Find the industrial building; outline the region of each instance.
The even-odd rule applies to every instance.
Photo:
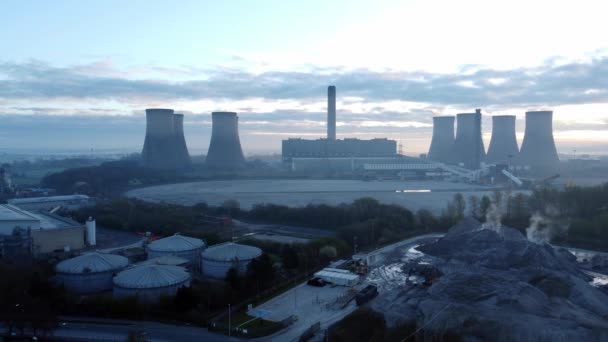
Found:
[[[347,270],[331,268],[325,268],[315,273],[313,277],[319,278],[328,283],[334,284],[334,285],[351,287],[357,284],[360,280],[360,276],[351,272]]]
[[[342,157],[320,158],[292,158],[288,165],[293,172],[301,172],[314,173],[315,171],[330,172],[359,173],[363,173],[367,171],[378,170],[382,170],[386,166],[392,170],[399,169],[403,170],[407,169],[414,170],[418,169],[416,165],[425,165],[419,169],[429,170],[433,169],[427,161],[415,158],[404,156],[398,157]],[[397,165],[391,168],[392,165]]]
[[[291,138],[282,141],[282,157],[283,161],[289,163],[294,158],[332,158],[355,157],[393,157],[397,156],[397,142],[384,138],[379,138],[368,140],[364,140],[352,138],[340,140],[336,138],[336,90],[335,86],[328,86],[328,93],[327,120],[327,137],[323,139],[310,140],[298,138]]]
[[[379,138],[368,140],[355,139],[355,138],[337,140],[335,139],[320,139],[310,140],[298,138],[292,138],[282,141],[282,157],[284,162],[289,162],[294,158],[332,158],[355,157],[395,157],[397,154],[397,142],[384,138]]]
[[[492,117],[492,135],[486,158],[486,163],[501,163],[505,164],[510,163],[513,159],[518,157],[519,150],[516,138],[516,117],[513,115],[498,115]]]
[[[527,169],[529,169],[533,172],[542,174],[553,173],[559,168],[559,159],[554,141],[552,125],[553,111],[530,111],[526,113],[526,124],[523,141],[521,147],[517,163]]]
[[[180,287],[190,287],[191,276],[183,267],[164,265],[150,264],[148,265],[136,266],[122,271],[113,278],[113,296],[117,298],[136,297],[139,301],[151,303],[157,302],[162,296],[174,296]]]
[[[454,144],[454,156],[453,163],[457,165],[461,165],[469,169],[479,169],[485,158],[485,151],[482,138],[481,119],[481,109],[476,109],[475,113],[465,113],[457,114],[456,118],[457,126],[456,136]]]
[[[69,291],[82,294],[89,293],[95,293],[113,289],[113,277],[119,272],[129,265],[128,259],[119,255],[95,253],[82,254],[74,258],[65,260],[57,264],[55,268],[57,275],[57,279],[58,283],[63,285]]]
[[[259,257],[262,253],[261,249],[253,246],[244,245],[228,242],[211,246],[202,252],[202,273],[209,278],[224,279],[230,268],[235,268],[240,275],[244,275],[250,262],[255,258]]]
[[[68,210],[76,210],[93,205],[96,203],[87,195],[76,194],[74,195],[52,196],[44,197],[16,198],[7,200],[7,203],[20,208],[20,209],[32,211],[49,211],[59,207]]]
[[[455,141],[454,132],[454,116],[437,116],[433,118],[433,128],[432,139],[427,158],[433,161],[445,163],[451,163],[454,159],[454,145]]]
[[[201,252],[206,246],[204,241],[200,239],[175,234],[171,236],[151,242],[147,247],[147,251],[148,259],[152,259],[169,256],[173,256],[185,259],[192,265],[199,265]]]
[[[150,168],[171,170],[176,169],[182,169],[190,166],[190,158],[185,140],[183,128],[183,114],[174,114],[174,110],[170,109],[146,109],[146,131],[143,149],[141,153],[143,165]]]
[[[81,249],[86,246],[86,241],[94,243],[94,239],[87,238],[87,229],[82,225],[74,221],[54,214],[42,212],[31,212],[23,210],[12,205],[0,205],[0,235],[11,235],[20,230],[24,235],[32,238],[32,251],[33,255],[37,255],[60,250],[65,251]],[[94,226],[92,226],[91,234],[95,234]]]
[[[238,127],[238,117],[236,112],[212,112],[212,133],[209,147],[206,159],[206,165],[211,168],[221,170],[233,170],[243,165],[245,161],[240,142]]]

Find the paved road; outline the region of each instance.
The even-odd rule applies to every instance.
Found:
[[[220,342],[233,341],[242,341],[240,339],[210,332],[204,328],[188,326],[181,326],[152,322],[142,322],[122,320],[113,320],[89,318],[64,318],[59,327],[53,332],[53,336],[69,341],[114,342],[127,340],[129,332],[134,331],[145,331],[152,342],[190,341]],[[5,327],[0,327],[2,334],[7,332]]]

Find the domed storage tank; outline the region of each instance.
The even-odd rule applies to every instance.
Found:
[[[202,252],[202,265],[201,270],[204,275],[211,278],[224,279],[229,269],[232,268],[236,268],[239,274],[244,275],[251,260],[261,255],[262,251],[258,247],[243,245],[229,242],[212,246]]]
[[[160,239],[150,243],[147,247],[147,258],[150,259],[166,256],[174,256],[189,260],[192,265],[199,265],[201,252],[206,246],[204,241],[200,239],[175,234],[175,235]]]
[[[128,259],[119,255],[95,253],[88,253],[77,257],[65,260],[57,264],[55,268],[58,282],[62,284],[70,291],[83,294],[88,293],[94,293],[112,289],[113,285],[112,278],[119,272],[129,265]]]
[[[114,298],[136,297],[143,302],[157,302],[161,296],[174,296],[180,287],[186,287],[190,286],[191,276],[183,267],[166,265],[150,264],[148,265],[138,266],[124,270],[114,277],[113,281],[114,285],[113,294]]]

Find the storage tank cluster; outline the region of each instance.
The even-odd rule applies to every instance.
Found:
[[[430,160],[451,164],[461,165],[471,169],[478,169],[482,162],[489,163],[512,163],[538,173],[553,172],[559,165],[559,160],[553,136],[552,125],[553,111],[526,111],[526,125],[523,142],[520,150],[517,144],[515,124],[515,115],[498,115],[492,117],[492,135],[488,151],[486,155],[482,138],[481,121],[481,112],[478,108],[475,113],[464,113],[456,115],[456,135],[454,139],[454,116],[438,116],[433,118],[433,135],[428,154]]]
[[[81,255],[74,258],[65,260],[60,262],[56,265],[57,280],[61,284],[68,290],[75,293],[83,294],[100,292],[112,289],[113,285],[112,279],[118,273],[127,267],[129,263],[128,259],[122,256],[110,254],[104,254],[95,252]]]
[[[250,262],[261,255],[262,251],[258,248],[253,246],[243,245],[230,242],[211,246],[202,252],[202,262],[201,268],[202,272],[206,277],[218,279],[224,279],[230,268],[235,268],[239,275],[244,275]]]
[[[169,256],[173,256],[186,259],[190,265],[199,265],[201,252],[205,249],[206,245],[204,241],[200,239],[184,236],[179,234],[175,234],[152,242],[147,246],[147,258],[150,259]]]
[[[183,128],[183,114],[175,114],[173,109],[166,109],[157,108],[153,109],[146,109],[146,131],[143,149],[141,154],[143,165],[150,168],[171,170],[174,169],[182,169],[190,166],[190,158],[186,144]]]

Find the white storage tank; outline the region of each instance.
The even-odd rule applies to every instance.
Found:
[[[115,298],[135,297],[142,302],[157,302],[161,296],[174,296],[180,287],[190,287],[191,276],[183,267],[166,265],[148,264],[127,269],[119,273],[113,280],[114,285],[113,294]]]
[[[112,278],[119,272],[128,266],[128,259],[119,255],[96,253],[96,252],[81,255],[77,257],[60,262],[56,266],[57,279],[59,283],[64,285],[67,290],[78,293],[94,293],[112,289],[113,285]]]
[[[207,277],[219,279],[224,279],[230,268],[235,268],[240,275],[244,275],[251,260],[260,256],[262,253],[261,249],[253,246],[243,245],[230,242],[211,246],[202,252],[202,273]]]
[[[189,260],[190,263],[198,267],[200,260],[200,253],[205,247],[205,242],[200,239],[175,234],[175,235],[160,239],[150,243],[147,247],[147,258],[152,259],[165,256],[174,256]]]

